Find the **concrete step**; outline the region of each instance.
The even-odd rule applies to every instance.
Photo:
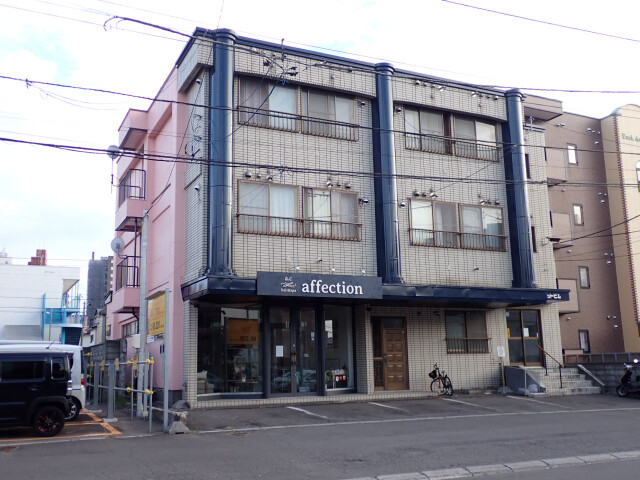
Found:
[[[577,387],[554,388],[548,389],[543,393],[547,396],[553,396],[576,395],[598,394],[602,393],[600,387],[594,386],[581,386]]]

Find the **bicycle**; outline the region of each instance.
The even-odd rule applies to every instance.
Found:
[[[431,391],[439,394],[440,395],[444,395],[453,396],[453,391],[452,382],[445,371],[441,371],[436,363],[433,370],[428,374],[432,380],[430,386]]]

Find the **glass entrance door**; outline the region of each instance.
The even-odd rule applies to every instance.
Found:
[[[271,394],[292,394],[317,393],[317,382],[316,316],[314,307],[270,307],[271,348]]]
[[[542,339],[538,311],[532,310],[510,310],[506,312],[509,355],[509,362],[512,364],[518,364],[532,366],[542,365],[541,357],[542,353],[538,347],[542,347]]]

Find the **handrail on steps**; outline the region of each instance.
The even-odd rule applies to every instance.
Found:
[[[558,364],[560,381],[560,388],[563,388],[562,373],[562,368],[564,368],[564,365],[547,352],[539,345],[536,347]],[[545,375],[548,376],[548,368],[546,360],[545,363]]]

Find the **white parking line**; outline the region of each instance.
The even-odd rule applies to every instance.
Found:
[[[548,411],[542,412],[518,412],[508,413],[504,412],[494,413],[470,414],[456,415],[443,415],[428,417],[416,417],[375,420],[347,421],[310,424],[284,425],[280,425],[257,427],[243,427],[218,429],[197,431],[198,434],[212,434],[236,432],[248,432],[289,429],[327,427],[358,425],[365,425],[408,422],[419,422],[449,420],[471,418],[493,417],[535,415],[560,415],[587,413],[614,412],[625,412],[623,411],[635,412],[639,411],[640,407],[632,407],[630,408],[615,408],[593,409]],[[287,407],[326,419],[328,417],[323,417],[294,407]]]
[[[482,408],[494,411],[498,411],[497,409],[480,405],[475,404],[468,402],[453,399],[443,398],[442,400],[451,402],[458,403],[478,408]]]
[[[386,405],[374,402],[368,402],[369,404],[385,408],[397,410],[405,412],[409,413],[408,412],[408,410],[397,407]]]
[[[521,400],[525,400],[529,401],[557,407],[571,409],[571,407],[567,407],[562,405],[550,402],[547,402],[529,398],[525,397],[513,396],[508,395],[507,398],[509,398]]]
[[[286,407],[286,408],[301,412],[311,416],[322,418],[328,420],[328,417],[313,413],[303,409],[291,406]]]

